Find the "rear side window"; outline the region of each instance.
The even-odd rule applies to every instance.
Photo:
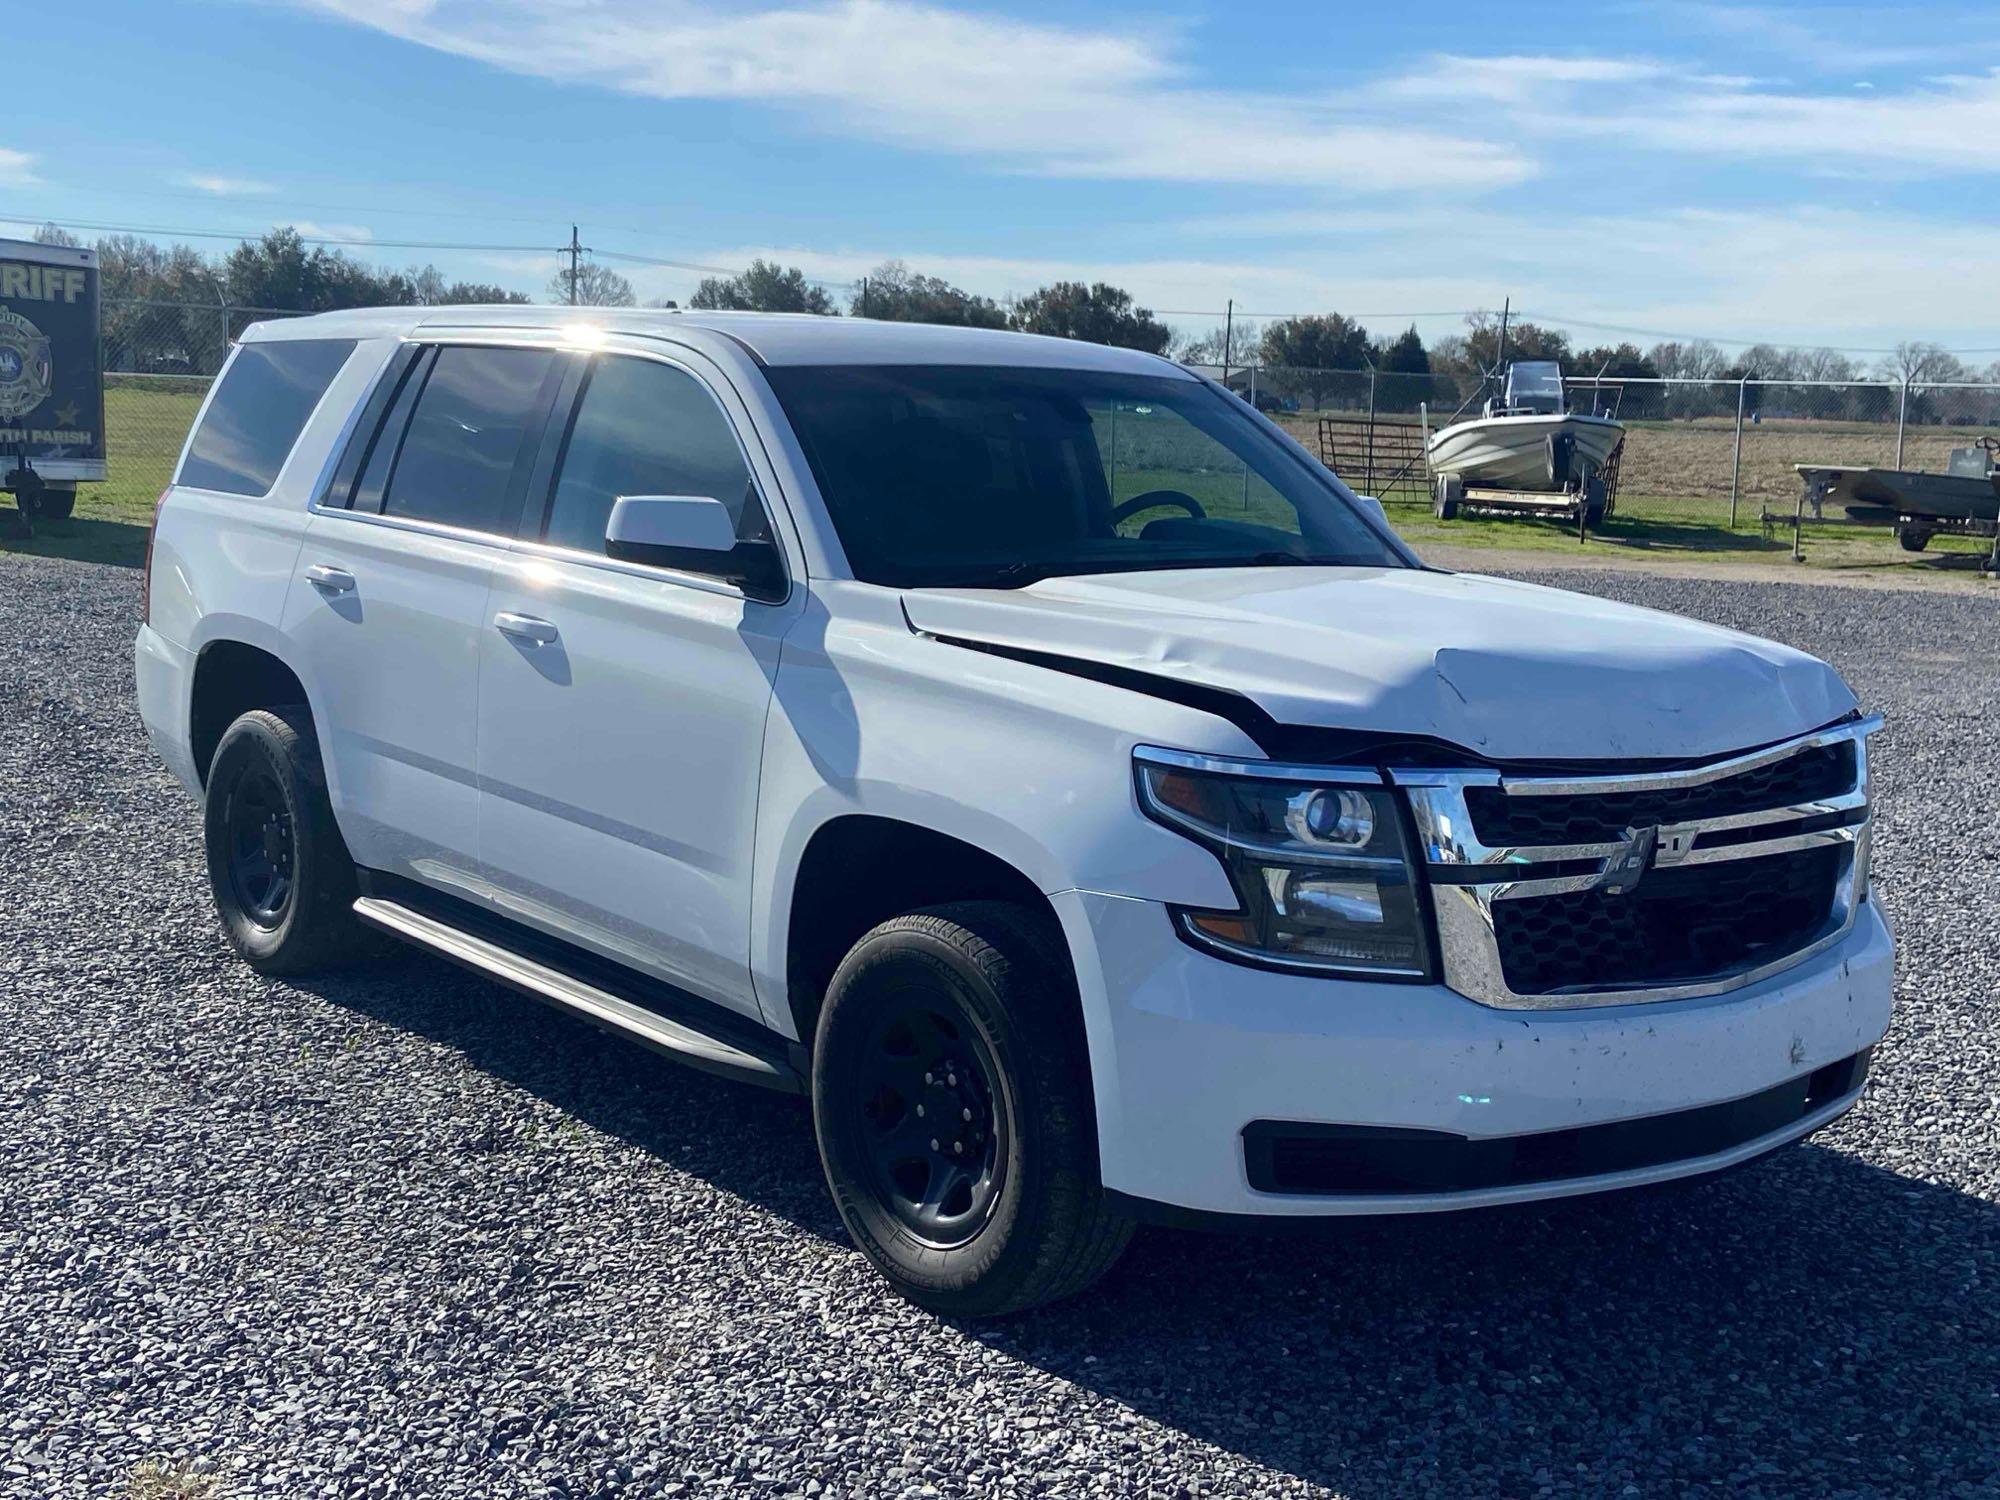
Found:
[[[565,450],[544,536],[549,543],[593,553],[604,552],[606,525],[615,500],[622,495],[697,495],[722,500],[736,522],[739,537],[757,540],[768,534],[745,459],[727,417],[708,390],[684,371],[654,361],[606,356],[591,371]]]
[[[520,496],[514,480],[523,458],[539,439],[557,373],[554,352],[540,349],[446,345],[438,350],[414,400],[414,410],[394,455],[380,454],[387,466],[381,513],[472,530],[513,534]],[[363,476],[363,490],[375,479],[372,474]]]
[[[243,345],[232,360],[192,440],[177,484],[249,496],[267,495],[314,409],[356,346],[353,340],[287,340]]]

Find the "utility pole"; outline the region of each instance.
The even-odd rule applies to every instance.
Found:
[[[1226,307],[1225,342],[1223,365],[1223,382],[1226,387],[1229,377],[1232,351],[1233,331],[1233,298],[1228,300]]]
[[[580,276],[580,257],[588,249],[580,244],[578,226],[573,223],[571,240],[568,245],[559,248],[558,254],[567,254],[570,259],[570,267],[566,277],[569,293],[568,299],[569,305],[574,306],[578,304],[578,287]]]
[[[869,278],[865,276],[860,279],[859,290],[859,316],[866,319],[869,314]]]

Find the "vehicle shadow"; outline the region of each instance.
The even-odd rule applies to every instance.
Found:
[[[1238,1238],[1158,1231],[1144,1235],[1097,1294],[998,1327],[965,1331],[1190,1435],[1346,1495],[1684,1492],[1709,1485],[1763,1493],[1993,1494],[2000,1472],[2000,1206],[1807,1144],[1706,1183],[1555,1204],[1434,1217],[1351,1221],[1308,1236]]]
[[[1672,1493],[1723,1485],[1753,1493],[1994,1493],[2000,1474],[2000,1205],[1873,1167],[1837,1151],[1807,1144],[1702,1184],[1466,1214],[1342,1221],[1299,1233],[1235,1236],[1147,1228],[1102,1286],[1068,1303],[999,1322],[957,1324],[960,1334],[1208,1444],[1341,1494]],[[471,1065],[526,1089],[560,1110],[836,1245],[847,1241],[823,1187],[804,1101],[697,1073],[428,957],[411,955],[308,981],[305,988],[341,1007],[456,1048]]]
[[[428,955],[393,947],[384,958],[287,982],[346,1010],[453,1048],[474,1068],[526,1090],[586,1127],[614,1137],[781,1217],[806,1232],[844,1246],[849,1242],[824,1187],[808,1108],[803,1098],[709,1075]]]

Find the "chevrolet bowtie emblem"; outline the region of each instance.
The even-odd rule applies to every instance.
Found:
[[[1681,828],[1663,832],[1654,824],[1627,828],[1620,849],[1608,859],[1598,882],[1599,888],[1616,895],[1631,894],[1651,868],[1673,866],[1684,862],[1694,847],[1695,833]]]
[[[1638,885],[1653,863],[1658,842],[1658,829],[1654,824],[1627,829],[1622,847],[1608,858],[1598,886],[1609,894],[1620,895],[1630,894]]]

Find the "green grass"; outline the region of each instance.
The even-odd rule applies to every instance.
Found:
[[[154,505],[169,478],[201,400],[205,382],[111,377],[106,392],[107,482],[80,487],[74,518],[67,521],[41,520],[32,539],[0,537],[0,550],[132,567],[140,565]]]
[[[1729,526],[1726,507],[1678,497],[1621,496],[1614,514],[1581,545],[1573,523],[1518,516],[1463,515],[1447,523],[1435,520],[1428,503],[1394,500],[1384,508],[1399,534],[1419,548],[1427,543],[1454,547],[1565,553],[1613,552],[1725,562],[1790,562],[1793,530],[1789,511],[1765,533],[1756,505],[1741,507],[1736,527]],[[1891,569],[1913,573],[1975,571],[1978,560],[1991,554],[1991,540],[1937,535],[1922,555],[1904,552],[1888,529],[1807,520],[1801,534],[1802,564],[1828,570]]]

